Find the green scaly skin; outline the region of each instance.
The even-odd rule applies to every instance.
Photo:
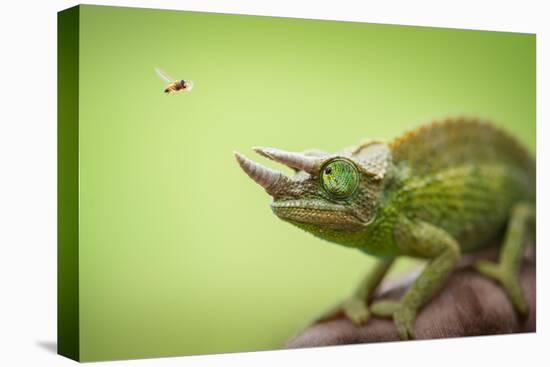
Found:
[[[500,282],[518,312],[525,315],[528,310],[519,282],[519,267],[524,239],[534,227],[535,179],[535,161],[510,135],[486,123],[459,118],[429,124],[407,133],[390,143],[372,141],[332,154],[315,151],[300,154],[257,148],[262,155],[295,168],[296,174],[293,178],[270,172],[258,178],[259,164],[252,169],[239,161],[247,174],[263,186],[273,198],[272,210],[278,217],[323,239],[378,257],[380,261],[371,269],[355,293],[339,306],[351,320],[359,324],[367,322],[371,313],[392,318],[402,339],[414,338],[414,322],[418,312],[442,286],[462,254],[481,249],[507,227],[498,263],[479,262],[475,266],[480,272]],[[428,259],[427,265],[400,300],[380,300],[368,306],[370,297],[395,258],[401,256],[410,256]],[[308,164],[291,162],[284,154],[303,159]]]

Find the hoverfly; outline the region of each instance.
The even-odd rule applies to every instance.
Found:
[[[157,75],[165,82],[169,83],[163,91],[168,94],[186,91],[190,91],[193,87],[193,82],[190,80],[176,80],[167,75],[165,72],[158,68],[155,68]]]

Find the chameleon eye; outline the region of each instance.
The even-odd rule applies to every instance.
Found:
[[[321,176],[322,185],[327,192],[336,197],[343,198],[351,195],[357,187],[359,181],[357,169],[351,162],[342,159],[338,159],[330,162],[323,168]]]

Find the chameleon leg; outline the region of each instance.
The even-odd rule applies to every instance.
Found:
[[[376,263],[369,270],[355,291],[350,297],[333,308],[318,320],[323,320],[329,318],[341,310],[343,311],[347,318],[356,324],[363,324],[367,322],[370,316],[368,305],[369,298],[370,296],[379,284],[387,272],[393,261],[393,259],[376,259]]]
[[[487,261],[479,261],[473,266],[481,273],[499,282],[503,287],[515,308],[520,314],[525,316],[528,311],[528,306],[525,300],[519,281],[519,274],[521,261],[523,253],[523,247],[529,234],[529,225],[534,221],[535,215],[535,209],[533,205],[528,203],[517,203],[512,210],[510,219],[500,254],[498,263]]]
[[[381,300],[374,302],[371,306],[371,312],[377,316],[392,317],[401,339],[414,339],[414,323],[418,310],[429,301],[435,292],[441,287],[460,258],[460,248],[457,242],[445,231],[428,223],[420,221],[411,221],[402,217],[396,227],[395,239],[406,254],[430,258],[430,260],[423,271],[405,293],[399,301],[391,300]]]

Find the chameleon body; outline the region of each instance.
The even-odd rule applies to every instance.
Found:
[[[300,153],[288,152],[273,148],[254,148],[259,154],[293,168],[296,174],[291,178],[254,162],[237,153],[236,158],[243,170],[273,197],[271,208],[278,217],[321,238],[377,257],[379,261],[367,274],[355,293],[339,306],[351,320],[359,324],[367,322],[371,314],[393,318],[401,339],[414,338],[414,322],[418,312],[442,286],[462,254],[477,251],[491,243],[500,233],[505,232],[498,262],[479,261],[474,266],[477,270],[499,282],[518,312],[525,315],[528,309],[519,282],[519,263],[525,238],[534,230],[535,202],[535,162],[528,152],[511,136],[490,124],[473,119],[455,118],[421,126],[388,143],[374,140],[331,154],[317,150]],[[400,300],[379,300],[369,305],[369,298],[386,273],[393,260],[400,256],[411,256],[427,259],[427,265]]]

